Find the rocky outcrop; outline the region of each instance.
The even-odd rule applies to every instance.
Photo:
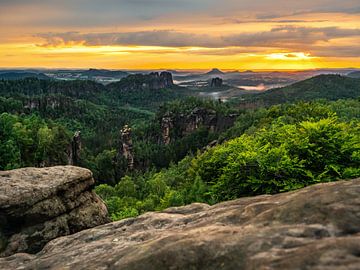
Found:
[[[126,160],[127,162],[127,166],[129,170],[133,170],[134,168],[134,155],[133,151],[132,132],[131,128],[127,125],[125,125],[123,129],[119,132],[121,133],[122,147],[121,152],[123,156]]]
[[[71,165],[79,165],[80,157],[81,152],[82,148],[81,132],[80,131],[76,131],[73,136],[71,143],[71,145],[68,157],[68,164]]]
[[[156,90],[165,88],[169,88],[173,86],[174,85],[173,83],[172,74],[168,72],[162,72],[161,71],[160,76],[158,72],[154,72],[147,75],[150,77],[149,80],[148,84],[146,84],[147,88],[148,86],[150,90]]]
[[[217,77],[218,78],[213,78],[211,81],[211,85],[209,85],[213,88],[218,88],[222,87],[223,83],[223,80],[222,79]]]
[[[129,77],[124,78],[118,82],[112,83],[108,85],[109,89],[120,91],[127,91],[150,90],[157,90],[166,88],[170,88],[174,86],[172,74],[168,72],[161,72],[160,74],[157,72],[153,72],[147,75],[141,74],[134,74],[127,76]]]
[[[175,115],[171,115],[171,113],[165,113],[161,119],[162,135],[162,140],[165,145],[169,144],[171,140],[171,136],[183,137],[192,133],[202,127],[212,132],[217,131],[222,131],[227,129],[233,125],[238,115],[236,114],[221,115],[214,110],[205,108],[197,107],[192,110],[191,113],[185,114]],[[173,129],[176,132],[172,132]]]
[[[167,115],[164,115],[161,122],[162,136],[163,142],[165,145],[169,145],[171,141],[171,133],[170,133],[173,126],[173,121],[170,115],[169,114],[165,114]]]
[[[206,126],[210,131],[215,131],[217,123],[217,115],[216,111],[208,109],[200,108],[195,108],[191,113],[191,114],[185,117],[184,130],[184,135],[189,134],[193,132],[202,126]]]
[[[26,168],[0,172],[0,256],[7,256],[19,252],[35,253],[41,250],[46,243],[55,238],[75,233],[79,231],[109,222],[107,210],[103,202],[91,189],[94,184],[92,174],[89,170],[71,166],[60,166],[48,168]]]
[[[104,225],[51,241],[41,252],[35,255],[19,254],[0,259],[0,269],[149,269],[266,269],[320,269],[360,269],[360,179],[357,180],[321,184],[293,192],[280,194],[272,196],[268,195],[249,198],[243,198],[211,206],[199,203],[177,208],[171,208],[159,213],[148,213],[138,217]]]
[[[168,88],[174,86],[173,78],[171,73],[169,72],[161,72],[160,75],[160,79],[163,83],[164,88]]]

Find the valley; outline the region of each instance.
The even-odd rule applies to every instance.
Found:
[[[217,1],[211,0],[85,0],[0,0],[0,270],[289,270],[360,270],[360,1],[230,0]]]
[[[70,164],[88,168],[93,172],[97,186],[96,191],[106,201],[111,216],[115,220],[137,215],[147,211],[196,202],[214,203],[247,195],[282,192],[338,177],[358,177],[357,160],[349,157],[357,152],[360,86],[359,79],[336,75],[320,75],[281,88],[259,91],[235,89],[218,77],[212,78],[209,86],[187,87],[176,85],[170,72],[153,72],[148,74],[132,74],[118,81],[106,85],[90,80],[46,80],[35,78],[27,78],[19,80],[0,80],[0,119],[2,140],[0,168],[6,170],[30,166],[41,167]],[[328,163],[312,160],[304,153],[297,153],[292,146],[287,146],[287,139],[301,142],[299,125],[311,125],[319,132],[330,132],[325,136],[339,136],[346,141],[337,140],[338,148],[326,150],[341,159]],[[245,156],[252,144],[254,149],[249,160],[243,156],[243,167],[235,169],[222,160],[216,161],[217,151],[227,153],[232,159],[234,149],[239,148]],[[243,171],[243,176],[221,175],[220,171],[235,171]],[[274,138],[267,143],[276,144],[264,152],[260,151],[266,144],[269,135]],[[273,164],[266,157],[274,156],[273,151],[279,151],[279,159]],[[305,162],[300,168],[289,161]],[[343,155],[343,145],[353,150]],[[252,178],[261,179],[258,188]],[[265,186],[270,179],[277,184]],[[282,160],[282,155],[289,156],[288,161]],[[334,127],[334,132],[323,128]],[[285,183],[276,183],[282,179],[286,179]],[[270,166],[274,172],[264,169]],[[248,142],[242,146],[242,139]],[[215,71],[217,77],[220,71]]]

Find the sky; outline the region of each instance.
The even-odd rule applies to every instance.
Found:
[[[209,69],[215,67],[226,70],[268,70],[360,67],[360,0],[354,0],[226,0],[60,0],[0,0],[0,67],[6,68],[27,67],[62,68],[150,69]]]

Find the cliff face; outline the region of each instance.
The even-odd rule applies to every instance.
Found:
[[[79,165],[81,151],[82,149],[82,144],[81,133],[80,131],[76,131],[73,136],[70,149],[68,152],[68,164],[71,165]]]
[[[210,87],[211,86],[213,88],[217,88],[222,87],[223,83],[223,80],[222,79],[217,77],[218,78],[213,78],[211,81]]]
[[[91,189],[94,184],[92,174],[89,170],[71,166],[59,166],[48,168],[27,168],[0,172],[0,256],[7,256],[19,252],[35,253],[41,250],[46,243],[55,238],[66,235],[109,222],[107,210],[103,202]]]
[[[148,269],[255,269],[327,269],[359,269],[360,261],[360,179],[337,182],[315,185],[298,191],[271,196],[269,195],[240,199],[211,206],[199,203],[155,213],[147,213],[139,217],[111,223],[51,241],[41,252],[35,255],[17,254],[0,260],[0,269]]]
[[[139,74],[130,75],[120,81],[115,83],[109,84],[108,88],[122,91],[143,90],[157,90],[166,88],[170,88],[174,86],[172,74],[168,72],[162,72],[159,74],[158,72],[154,72],[147,75]]]
[[[215,111],[210,109],[202,108],[196,108],[189,114],[184,114],[173,116],[170,114],[166,114],[162,117],[161,122],[163,142],[165,144],[169,144],[171,140],[171,136],[172,130],[176,129],[177,136],[185,136],[190,134],[197,130],[201,127],[205,128],[212,132],[217,131],[222,131],[232,126],[236,119],[237,115],[233,114],[227,115],[220,115]]]
[[[127,164],[128,170],[132,171],[134,168],[134,154],[133,150],[132,133],[131,129],[129,126],[125,125],[123,129],[120,132],[122,143],[122,147],[120,150],[120,154],[121,152],[127,162]]]

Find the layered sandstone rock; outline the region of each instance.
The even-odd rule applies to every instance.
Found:
[[[351,181],[345,181],[316,185],[298,191],[271,196],[270,195],[239,199],[212,206],[197,203],[185,207],[171,208],[159,213],[148,213],[138,217],[104,225],[51,241],[41,252],[35,255],[19,254],[0,259],[0,269],[149,269],[291,269],[360,269],[360,179]]]
[[[47,168],[26,168],[0,172],[0,256],[5,256],[20,252],[36,253],[41,250],[46,243],[55,238],[66,235],[109,222],[107,210],[103,202],[95,193],[91,191],[94,181],[92,174],[89,170],[71,166],[59,166]]]
[[[196,107],[189,114],[173,115],[168,112],[162,117],[160,122],[162,130],[162,142],[166,145],[170,143],[173,138],[171,138],[172,130],[176,130],[176,135],[182,137],[190,134],[196,131],[201,127],[213,132],[223,131],[231,127],[235,122],[238,115],[234,114],[222,115],[211,109]]]
[[[213,88],[218,88],[222,87],[223,83],[223,80],[221,78],[217,77],[218,78],[213,78],[211,81],[211,82],[210,86]]]
[[[122,142],[122,146],[121,151],[120,151],[126,160],[128,169],[131,171],[134,169],[134,155],[132,137],[132,132],[131,128],[127,125],[126,124],[120,132]]]
[[[174,85],[173,81],[172,74],[168,72],[161,72],[160,74],[157,72],[153,72],[149,74],[134,74],[130,75],[118,82],[113,83],[108,85],[109,89],[120,91],[129,91],[150,90],[157,90],[167,88],[172,88]]]

